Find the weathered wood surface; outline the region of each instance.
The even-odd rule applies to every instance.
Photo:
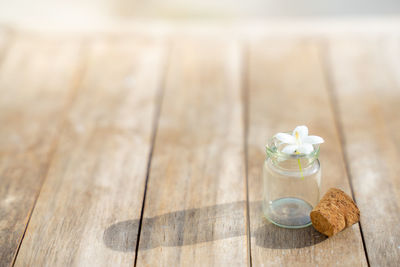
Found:
[[[180,38],[173,43],[166,79],[163,99],[149,179],[137,262],[137,266],[245,266],[248,262],[246,231],[246,187],[244,157],[244,126],[241,93],[241,67],[240,48],[236,42],[231,41],[189,38]]]
[[[328,240],[311,227],[298,230],[281,229],[269,222],[263,217],[261,209],[262,191],[261,167],[265,158],[265,151],[266,137],[282,131],[290,131],[295,125],[309,125],[310,134],[317,133],[325,139],[325,143],[321,145],[322,184],[321,189],[322,195],[329,187],[339,187],[350,194],[349,183],[342,154],[340,142],[323,70],[321,66],[319,43],[295,39],[284,39],[280,40],[268,38],[252,42],[249,47],[248,72],[248,135],[247,139],[248,147],[248,166],[250,207],[251,249],[252,262],[254,266],[283,266],[287,265],[308,266],[312,265],[329,266],[367,266],[359,226],[356,225]]]
[[[49,38],[35,34],[12,34],[10,39],[0,31],[0,266],[17,266],[213,266],[286,266],[366,266],[368,259],[371,266],[396,266],[400,260],[400,212],[399,153],[400,133],[399,129],[400,37],[394,34],[363,38],[359,36],[339,36],[325,39],[309,38],[284,38],[272,32],[267,38],[259,27],[238,42],[231,32],[220,30],[191,32],[187,26],[186,33],[153,31],[145,38],[142,33],[100,35],[93,38]],[[321,147],[322,178],[321,195],[330,187],[338,187],[353,195],[361,211],[361,222],[327,240],[311,227],[300,230],[288,230],[275,227],[263,219],[261,212],[262,187],[261,168],[265,155],[264,146],[269,136],[301,124],[308,125],[311,133],[321,135],[326,141]]]
[[[46,40],[29,37],[14,36],[7,45],[7,50],[0,65],[0,123],[1,127],[0,134],[0,266],[7,266],[11,264],[17,251],[46,173],[60,126],[61,119],[73,96],[73,88],[80,71],[80,47],[79,42],[74,42],[51,40]]]
[[[157,100],[164,63],[164,48],[161,42],[137,38],[120,41],[97,41],[88,47],[87,70],[79,87],[77,98],[67,115],[56,150],[17,258],[16,266],[132,266],[134,262],[138,224],[133,219],[140,218],[148,161],[152,145],[153,121],[157,107]]]
[[[371,266],[398,266],[400,261],[400,163],[399,145],[400,141],[400,121],[399,117],[400,97],[400,78],[398,67],[400,46],[399,39],[390,39],[386,38],[378,39],[333,38],[329,42],[329,48],[326,53],[328,67],[331,73],[331,84],[336,95],[336,101],[338,108],[338,118],[342,126],[345,148],[356,200],[361,210],[361,223],[368,256]]]

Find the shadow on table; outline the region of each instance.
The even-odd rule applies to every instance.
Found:
[[[142,224],[139,250],[145,250],[161,246],[182,246],[218,240],[246,235],[243,221],[245,217],[245,201],[237,202],[200,208],[172,212],[149,218],[144,218]],[[257,218],[252,224],[251,238],[255,238],[255,245],[262,247],[276,249],[300,248],[314,245],[325,240],[327,238],[319,233],[311,226],[306,228],[294,230],[281,228],[272,224],[263,218],[261,214],[261,202],[250,202],[250,210],[256,214],[250,218]],[[134,251],[136,247],[137,234],[139,227],[139,219],[119,222],[110,226],[104,231],[103,240],[106,246],[111,249],[125,252]]]

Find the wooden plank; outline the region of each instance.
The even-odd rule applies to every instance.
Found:
[[[157,97],[165,52],[161,42],[144,38],[138,37],[124,40],[104,41],[98,40],[89,50],[88,69],[81,87],[81,91],[69,113],[47,176],[16,261],[16,266],[69,266],[73,265],[88,266],[133,266],[138,226],[130,221],[140,217],[148,161],[152,143],[153,120],[157,107]]]
[[[339,111],[342,130],[346,146],[345,150],[348,160],[355,197],[361,211],[361,225],[371,266],[397,266],[400,261],[400,181],[398,177],[400,170],[399,142],[400,138],[399,104],[400,94],[399,73],[393,61],[399,61],[399,44],[397,39],[397,49],[393,50],[392,42],[387,43],[384,39],[336,38],[329,41],[329,68],[332,73],[332,85],[336,94],[336,102]],[[393,52],[391,57],[387,57],[387,51]]]
[[[366,260],[359,228],[357,224],[331,238],[327,239],[311,227],[295,230],[283,229],[272,224],[263,217],[261,209],[262,191],[262,165],[266,156],[264,147],[268,138],[278,132],[289,131],[298,125],[308,125],[311,134],[316,134],[323,137],[326,141],[321,147],[321,157],[322,174],[321,195],[331,187],[338,187],[350,194],[350,188],[341,149],[341,144],[335,124],[335,120],[321,66],[319,48],[315,42],[304,40],[261,38],[250,43],[249,50],[249,61],[248,100],[249,104],[248,119],[248,167],[250,208],[251,250],[252,262],[254,266],[310,266],[314,265],[331,266],[367,266]]]
[[[246,201],[244,155],[244,135],[240,80],[240,49],[237,43],[220,38],[213,40],[209,38],[183,37],[175,40],[165,86],[165,92],[152,161],[139,246],[137,266],[243,266],[247,264],[246,223]]]
[[[6,54],[0,68],[0,125],[3,125],[0,129],[0,266],[7,266],[11,264],[16,253],[27,223],[46,172],[53,144],[56,139],[61,119],[73,96],[71,92],[80,70],[79,64],[80,45],[66,40],[62,41],[51,39],[44,40],[33,37],[16,36]]]

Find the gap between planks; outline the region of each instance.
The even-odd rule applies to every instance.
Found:
[[[139,247],[141,231],[145,206],[146,195],[147,191],[149,176],[150,174],[151,162],[154,150],[155,141],[156,139],[159,121],[162,106],[163,94],[164,96],[165,83],[168,70],[168,67],[170,63],[171,45],[171,41],[166,39],[166,49],[164,62],[161,77],[157,94],[156,99],[156,108],[155,113],[153,119],[152,127],[151,144],[146,173],[146,177],[145,182],[143,197],[139,223],[138,230],[136,245],[135,251],[134,266],[135,267],[137,266],[137,262]]]
[[[241,46],[241,57],[242,61],[241,68],[241,82],[242,98],[243,108],[244,142],[243,141],[244,149],[244,159],[246,186],[246,222],[247,240],[248,262],[248,266],[252,266],[251,241],[250,217],[249,196],[249,183],[248,178],[249,174],[248,169],[248,140],[249,118],[249,56],[249,44],[242,41]]]

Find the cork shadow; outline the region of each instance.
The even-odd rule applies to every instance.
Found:
[[[174,247],[183,246],[224,239],[246,235],[245,229],[243,225],[245,207],[246,203],[243,201],[230,203],[200,208],[184,210],[168,213],[149,218],[144,218],[142,224],[139,250],[146,250],[162,246],[165,247]],[[261,202],[250,202],[250,210],[257,213],[255,218],[261,219],[252,225],[255,230],[251,232],[251,237],[256,239],[255,244],[260,247],[277,249],[300,248],[314,245],[327,239],[311,227],[295,230],[279,228],[261,217]],[[136,249],[137,234],[139,227],[139,219],[117,222],[109,227],[104,231],[103,240],[105,246],[115,251],[130,252]],[[190,225],[193,227],[184,227]]]

